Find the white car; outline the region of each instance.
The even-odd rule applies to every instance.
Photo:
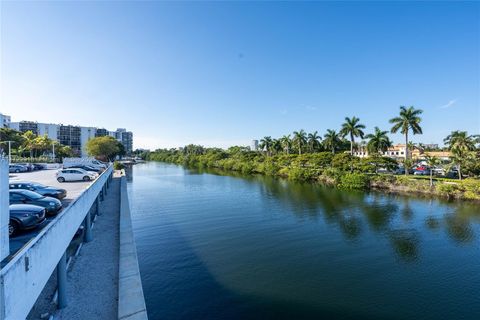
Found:
[[[82,169],[76,168],[67,169],[69,168],[60,170],[56,173],[56,177],[58,182],[73,181],[88,181],[93,180],[99,175],[93,172],[89,172]]]

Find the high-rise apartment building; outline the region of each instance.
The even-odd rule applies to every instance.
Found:
[[[87,127],[70,125],[56,124],[41,123],[30,121],[10,122],[10,117],[1,115],[3,117],[8,117],[8,127],[23,132],[31,131],[37,135],[46,135],[51,139],[57,141],[62,144],[71,147],[74,153],[78,156],[87,156],[86,147],[87,141],[95,137],[104,136],[112,136],[124,145],[127,156],[131,154],[133,147],[133,133],[124,129],[117,129],[117,131],[108,131],[107,129],[92,127]],[[0,124],[4,122],[3,118],[0,118]]]

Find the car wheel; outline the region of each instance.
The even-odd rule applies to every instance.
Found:
[[[17,169],[16,168],[15,173],[20,173],[20,171],[21,170]]]
[[[57,181],[61,183],[64,182],[65,182],[65,178],[63,177],[59,177],[58,176]]]
[[[18,232],[19,228],[19,227],[18,223],[14,221],[10,221],[9,224],[9,229],[8,227],[9,232],[9,236],[12,236]]]
[[[84,176],[83,179],[83,181],[90,181],[90,177],[88,176]]]

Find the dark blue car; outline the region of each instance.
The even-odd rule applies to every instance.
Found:
[[[38,206],[26,204],[14,204],[9,207],[10,211],[9,230],[9,236],[15,235],[18,231],[22,230],[26,230],[35,228],[42,223],[45,219],[45,215],[46,211],[45,208]]]
[[[19,182],[15,181],[9,183],[9,189],[24,189],[32,191],[44,196],[51,197],[59,199],[63,199],[66,195],[66,190],[64,189],[47,186],[34,182]]]

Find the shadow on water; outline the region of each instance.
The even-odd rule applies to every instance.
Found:
[[[209,270],[207,266],[174,225],[170,224],[169,228],[163,230],[161,243],[149,243],[149,245],[138,245],[139,258],[141,262],[142,281],[145,293],[147,307],[150,319],[254,319],[343,319],[347,320],[360,319],[382,319],[371,315],[366,315],[343,309],[335,309],[322,305],[321,300],[317,305],[305,304],[289,300],[280,300],[265,296],[236,292],[222,285]],[[150,271],[143,273],[142,269]],[[136,231],[141,233],[141,229]]]
[[[395,254],[402,260],[406,262],[415,262],[419,256],[420,232],[415,224],[416,219],[415,214],[419,207],[435,211],[440,206],[451,209],[449,213],[440,216],[436,211],[423,218],[423,227],[432,232],[444,230],[450,239],[456,243],[465,244],[472,243],[476,237],[474,229],[471,225],[472,221],[480,222],[480,212],[473,203],[427,199],[415,196],[407,196],[374,192],[348,191],[313,183],[296,182],[260,175],[246,175],[236,172],[226,172],[222,170],[199,168],[187,168],[185,174],[196,175],[207,174],[232,177],[241,179],[249,184],[255,184],[263,196],[275,198],[298,217],[317,219],[321,216],[327,223],[338,225],[339,229],[347,240],[355,240],[361,237],[367,225],[371,231],[385,236],[389,241]]]

